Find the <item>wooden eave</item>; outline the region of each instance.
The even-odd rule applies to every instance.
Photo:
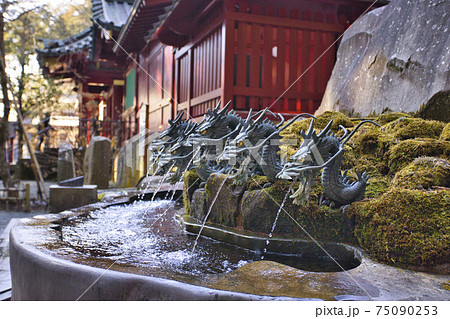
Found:
[[[132,10],[132,13],[124,27],[122,29],[118,37],[118,42],[113,49],[117,54],[121,55],[125,54],[124,50],[127,52],[137,52],[143,49],[143,48],[147,43],[149,39],[149,34],[152,34],[160,23],[166,16],[176,1],[170,0],[162,0],[146,1],[138,0]]]

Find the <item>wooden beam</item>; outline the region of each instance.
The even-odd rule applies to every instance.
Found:
[[[346,27],[343,25],[320,22],[309,21],[301,20],[296,20],[288,18],[284,18],[269,16],[257,15],[235,12],[227,12],[225,16],[227,20],[228,19],[242,22],[251,23],[257,23],[263,25],[271,25],[281,27],[294,28],[328,32],[336,32],[340,33],[344,32]]]

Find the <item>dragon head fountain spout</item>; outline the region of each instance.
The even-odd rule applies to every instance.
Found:
[[[361,174],[357,172],[357,180],[351,183],[346,175],[341,175],[340,170],[343,158],[344,146],[362,125],[366,123],[370,123],[379,126],[379,124],[369,120],[361,121],[349,135],[346,128],[339,126],[344,132],[341,138],[330,131],[333,120],[331,120],[323,130],[316,134],[314,130],[314,120],[312,120],[307,133],[301,132],[303,141],[298,151],[289,160],[278,174],[277,178],[297,181],[301,182],[298,191],[291,196],[297,204],[304,202],[307,198],[307,194],[311,189],[315,173],[322,169],[322,176],[321,180],[326,194],[335,205],[341,206],[345,206],[355,201],[362,199],[367,185],[368,176],[365,172]]]

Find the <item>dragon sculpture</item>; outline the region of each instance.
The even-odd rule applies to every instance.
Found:
[[[280,157],[280,132],[286,128],[299,118],[303,116],[314,117],[310,114],[306,113],[299,114],[292,119],[284,126],[285,120],[281,114],[275,115],[266,108],[258,116],[254,121],[252,117],[252,110],[250,110],[247,119],[242,123],[238,135],[233,139],[228,142],[223,153],[219,157],[219,159],[236,162],[237,171],[234,177],[235,183],[241,184],[247,181],[250,176],[257,175],[266,175],[271,183],[276,180],[276,175],[280,172],[283,167]],[[279,118],[280,124],[276,124],[264,118],[268,112],[274,116]]]
[[[376,122],[368,120],[360,122],[350,134],[346,128],[339,126],[344,132],[341,137],[331,132],[332,120],[317,134],[314,129],[314,116],[307,113],[298,114],[286,124],[282,115],[273,113],[267,108],[253,114],[253,110],[250,110],[246,119],[239,117],[233,110],[229,111],[230,102],[220,110],[220,102],[212,111],[208,110],[202,122],[198,123],[181,120],[183,113],[179,113],[173,121],[169,121],[169,126],[149,147],[161,173],[175,168],[171,181],[175,182],[181,178],[181,174],[189,169],[195,168],[204,183],[212,173],[233,173],[234,184],[244,184],[252,175],[263,175],[268,177],[269,185],[279,179],[291,180],[299,183],[299,188],[291,196],[296,204],[302,204],[307,200],[317,174],[322,169],[321,182],[328,199],[320,204],[340,207],[344,209],[351,203],[362,199],[368,184],[368,174],[356,172],[355,180],[351,182],[346,170],[342,175],[340,170],[344,155],[344,146],[362,125],[369,123],[379,126]],[[300,117],[312,117],[308,132],[301,131],[302,143],[296,153],[287,161],[280,158],[280,133]],[[278,120],[278,125],[264,117],[270,114]]]
[[[367,186],[369,177],[366,172],[361,173],[356,172],[356,180],[352,182],[347,175],[347,171],[341,174],[341,169],[344,151],[344,146],[360,127],[366,123],[370,123],[379,126],[379,124],[369,120],[365,120],[359,123],[349,135],[347,128],[339,126],[344,132],[341,138],[330,131],[333,120],[328,123],[325,128],[317,134],[314,130],[314,119],[312,119],[307,133],[301,130],[301,135],[303,139],[302,143],[299,149],[289,160],[278,174],[276,178],[300,181],[298,190],[290,197],[294,199],[294,203],[301,204],[306,200],[317,172],[322,168],[321,182],[325,192],[330,200],[320,203],[340,207],[344,211],[351,202],[362,200]]]

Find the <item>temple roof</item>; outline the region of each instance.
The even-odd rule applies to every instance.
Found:
[[[47,56],[47,57],[63,55],[69,53],[79,52],[87,50],[91,50],[90,49],[93,43],[93,26],[91,26],[77,34],[61,40],[51,39],[39,39],[43,42],[44,48],[42,49],[37,49],[38,54],[40,57]]]
[[[92,13],[95,20],[98,23],[103,27],[108,29],[117,31],[121,29],[123,25],[127,22],[132,7],[135,0],[91,0],[92,4]]]
[[[119,35],[113,50],[119,53],[118,48],[121,47],[128,51],[140,50],[152,37],[163,21],[168,17],[180,0],[136,0],[130,14]]]
[[[59,56],[88,50],[88,56],[92,58],[92,50],[94,46],[95,30],[99,24],[101,28],[118,32],[127,21],[129,15],[134,2],[134,0],[91,0],[92,4],[92,12],[95,23],[94,23],[89,27],[77,34],[60,40],[54,39],[41,39],[44,45],[44,49],[37,49],[38,54],[40,59],[46,57]]]

